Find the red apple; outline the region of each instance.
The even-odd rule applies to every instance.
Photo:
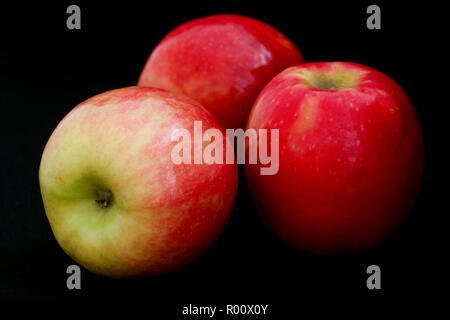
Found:
[[[106,92],[89,99],[74,108],[59,124],[48,141],[42,156],[39,174],[40,185],[46,213],[57,241],[67,254],[90,271],[105,276],[120,278],[163,274],[181,267],[198,257],[212,244],[222,231],[230,215],[237,189],[237,168],[235,164],[175,164],[172,160],[172,149],[177,143],[172,140],[173,131],[181,129],[193,132],[194,121],[200,121],[204,129],[222,130],[212,115],[195,101],[160,89],[131,87]],[[203,145],[202,137],[193,135],[195,144]]]
[[[266,224],[285,243],[301,250],[318,253],[332,253],[361,250],[375,246],[385,239],[406,216],[414,201],[422,177],[424,161],[424,150],[421,126],[414,108],[404,91],[390,78],[377,70],[358,64],[342,62],[327,62],[323,63],[309,63],[289,68],[278,75],[263,89],[252,108],[247,127],[257,129],[279,129],[279,172],[275,175],[260,175],[259,165],[245,165],[246,176],[255,203]]]
[[[277,30],[262,22],[248,17],[224,14],[210,16],[193,20],[174,29],[160,42],[151,54],[140,76],[138,85],[159,87],[189,96],[199,102],[215,116],[223,128],[244,128],[251,108],[259,92],[273,77],[286,68],[303,62],[303,58],[300,52],[292,42]]]

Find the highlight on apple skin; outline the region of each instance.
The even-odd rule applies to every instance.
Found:
[[[192,130],[195,119],[201,121],[204,129],[221,127],[210,113],[193,100],[161,89],[129,87],[106,92],[89,99],[74,108],[59,124],[48,141],[42,156],[39,173],[41,192],[47,216],[56,239],[64,251],[77,262],[96,274],[117,278],[137,277],[163,274],[177,269],[187,264],[205,252],[222,232],[230,216],[237,190],[237,168],[235,164],[174,164],[171,160],[171,132],[178,128]]]
[[[414,202],[423,174],[424,150],[421,126],[414,107],[401,87],[383,73],[359,64],[344,62],[326,62],[322,63],[308,63],[286,69],[274,78],[260,93],[250,113],[247,128],[279,128],[279,171],[277,175],[263,177],[259,173],[259,165],[245,164],[247,181],[254,201],[264,221],[277,237],[290,246],[307,252],[326,253],[354,252],[374,247],[387,238],[404,219]]]
[[[221,14],[201,18],[190,21],[174,29],[158,44],[151,54],[139,78],[138,85],[143,86],[158,87],[186,95],[194,99],[211,112],[225,129],[244,128],[251,108],[260,90],[276,75],[287,67],[300,64],[304,62],[302,55],[299,50],[286,36],[267,24],[255,19],[239,15]]]

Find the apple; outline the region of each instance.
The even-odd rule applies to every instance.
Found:
[[[201,121],[203,129],[214,128],[222,130],[213,116],[196,102],[188,98],[155,88],[128,87],[102,93],[83,102],[76,107],[60,122],[47,143],[42,156],[39,173],[41,192],[47,216],[56,239],[64,251],[82,266],[96,274],[117,278],[139,277],[163,274],[177,269],[189,263],[206,251],[221,233],[229,218],[237,190],[237,164],[176,164],[171,161],[171,150],[175,143],[170,137],[175,129],[193,130],[194,121]]]
[[[232,129],[244,128],[251,108],[259,92],[273,77],[286,68],[303,62],[302,55],[296,46],[284,35],[272,27],[255,19],[238,15],[222,14],[195,19],[179,26],[169,33],[156,47],[151,54],[139,78],[138,85],[163,88],[173,92],[186,95],[196,100],[212,113],[223,127]]]
[[[321,63],[308,63],[286,69],[267,84],[256,100],[249,117],[247,128],[279,129],[279,172],[275,175],[260,175],[259,164],[245,166],[247,181],[254,201],[265,223],[279,239],[290,246],[306,252],[330,254],[361,251],[375,246],[388,237],[405,217],[412,206],[422,178],[424,162],[424,149],[421,125],[413,105],[401,87],[386,75],[369,67],[349,62],[325,62]]]

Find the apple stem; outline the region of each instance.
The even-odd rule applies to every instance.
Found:
[[[103,189],[99,189],[95,192],[97,193],[97,198],[95,201],[99,206],[101,208],[108,208],[111,204],[113,200],[113,195],[111,191]]]

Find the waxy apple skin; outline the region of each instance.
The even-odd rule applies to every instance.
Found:
[[[39,178],[45,210],[56,239],[65,252],[80,264],[96,274],[118,278],[147,276],[163,274],[177,269],[192,261],[208,249],[224,229],[232,209],[237,189],[237,165],[225,164],[174,164],[171,160],[171,149],[176,142],[171,141],[171,133],[177,128],[193,129],[194,121],[202,121],[203,130],[220,127],[212,115],[195,101],[160,89],[130,87],[106,92],[89,99],[74,108],[59,124],[49,139],[41,159]]]
[[[339,62],[309,63],[289,68],[278,75],[262,90],[249,116],[248,128],[279,128],[280,146],[279,173],[273,176],[260,176],[259,165],[245,165],[246,176],[253,199],[265,223],[280,239],[290,246],[307,252],[326,253],[355,252],[376,246],[392,232],[405,217],[413,204],[422,178],[424,161],[424,150],[421,126],[416,111],[405,93],[395,82],[381,72],[359,64]]]
[[[258,20],[238,15],[213,15],[188,22],[174,29],[161,41],[151,54],[141,74],[138,82],[139,86],[161,87],[171,91],[189,96],[199,102],[215,116],[223,128],[244,128],[251,108],[259,92],[273,77],[286,68],[303,62],[303,58],[299,50],[288,38],[272,27]]]

